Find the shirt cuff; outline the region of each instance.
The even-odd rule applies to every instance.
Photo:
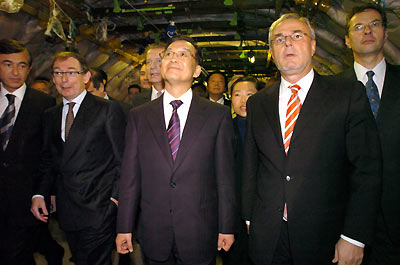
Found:
[[[366,245],[360,242],[345,236],[342,233],[340,237],[350,243],[359,247],[364,248],[365,246]]]
[[[246,220],[245,223],[246,221],[246,225],[250,225],[250,221]]]
[[[44,199],[44,196],[40,195],[36,195],[32,196],[32,200],[33,199],[37,197]]]

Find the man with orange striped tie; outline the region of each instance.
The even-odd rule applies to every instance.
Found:
[[[341,264],[361,264],[364,245],[371,243],[374,224],[380,196],[381,159],[380,148],[377,131],[367,98],[360,82],[351,83],[334,77],[322,77],[312,70],[312,60],[316,47],[315,33],[307,18],[294,14],[285,14],[271,25],[269,33],[269,43],[273,59],[282,76],[281,81],[263,90],[249,99],[247,106],[247,127],[242,188],[242,207],[243,217],[248,221],[250,238],[249,249],[250,256],[255,264],[272,264],[287,265],[291,264],[320,265],[336,263]]]

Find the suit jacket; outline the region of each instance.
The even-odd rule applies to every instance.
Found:
[[[386,238],[386,241],[391,243],[397,250],[397,262],[400,262],[400,178],[400,91],[399,87],[400,81],[400,66],[395,66],[387,63],[384,84],[376,122],[380,136],[382,151],[383,166],[382,183],[382,193],[380,214],[378,218],[377,238]],[[342,73],[341,77],[348,78],[351,80],[357,80],[353,67]],[[383,257],[386,259],[389,257]]]
[[[33,188],[36,180],[39,163],[40,152],[42,147],[42,136],[43,132],[42,123],[42,117],[45,110],[55,105],[55,99],[43,93],[33,89],[27,88],[16,119],[9,142],[5,151],[0,148],[0,183],[1,213],[5,213],[10,223],[18,225],[30,225],[39,223],[35,219],[30,211],[31,201],[33,194]]]
[[[148,90],[146,90],[140,93],[133,98],[132,103],[133,107],[136,107],[141,105],[147,102],[151,101],[151,97],[152,89]]]
[[[111,97],[109,97],[109,100],[118,102],[120,105],[124,113],[126,118],[129,116],[130,108],[131,110],[132,106],[128,104],[121,101],[115,99]]]
[[[335,245],[341,234],[358,241],[367,244],[371,242],[380,193],[381,159],[380,148],[377,131],[373,116],[369,108],[369,104],[360,82],[349,83],[334,77],[323,77],[315,74],[312,84],[302,107],[293,132],[289,152],[285,155],[280,125],[278,103],[280,81],[249,98],[247,112],[247,130],[245,144],[244,168],[242,188],[243,204],[242,210],[244,218],[251,221],[250,232],[250,255],[256,264],[270,264],[279,238],[282,222],[284,203],[287,202],[289,240],[294,264],[314,265],[330,264],[334,254]]]
[[[37,194],[48,196],[52,185],[56,186],[57,211],[61,228],[67,231],[75,231],[89,227],[98,228],[116,214],[116,207],[109,197],[118,198],[118,186],[120,171],[120,167],[123,150],[125,123],[125,117],[118,102],[105,100],[87,93],[83,100],[69,133],[68,140],[64,143],[61,137],[62,103],[46,111],[45,116],[44,150],[42,155],[40,176],[41,180],[37,188]]]
[[[120,233],[130,233],[135,225],[135,217],[140,207],[139,228],[139,235],[144,254],[152,260],[166,260],[171,252],[173,241],[175,241],[179,255],[184,264],[197,264],[208,260],[216,255],[218,233],[234,233],[235,214],[233,158],[233,130],[231,116],[228,109],[193,94],[193,97],[175,163],[170,151],[164,117],[162,97],[142,106],[132,109],[127,128],[125,153],[123,159],[120,188],[120,202],[116,229]]]

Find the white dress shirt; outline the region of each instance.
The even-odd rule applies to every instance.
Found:
[[[183,103],[177,110],[180,122],[180,137],[182,140],[182,137],[187,118],[191,103],[193,95],[192,89],[191,88],[181,96],[178,98],[174,98],[166,89],[164,92],[163,103],[164,113],[165,123],[166,129],[168,129],[168,125],[172,115],[173,109],[172,105],[170,103],[171,101],[176,100],[181,100]]]
[[[386,68],[386,63],[384,58],[372,69],[368,69],[366,68],[354,61],[354,69],[356,74],[357,80],[361,81],[364,85],[365,86],[368,80],[368,77],[366,73],[369,71],[373,71],[375,73],[373,77],[372,78],[375,83],[377,86],[380,98],[382,95],[383,87],[385,78]]]
[[[3,114],[7,107],[9,103],[9,102],[6,96],[7,94],[11,94],[15,96],[15,102],[14,100],[15,110],[15,114],[12,120],[12,124],[14,124],[17,116],[20,109],[23,98],[26,91],[26,86],[25,82],[22,86],[13,92],[12,93],[7,90],[4,88],[3,84],[1,84],[0,97],[0,116]]]
[[[218,103],[224,105],[224,96],[223,96],[218,100],[214,100],[210,97],[209,96],[209,100],[215,103]]]
[[[83,100],[87,93],[86,89],[85,88],[81,94],[80,94],[75,98],[71,101],[69,101],[64,98],[63,99],[62,121],[61,124],[61,137],[64,142],[65,142],[65,126],[66,118],[68,111],[69,107],[68,103],[73,102],[75,103],[73,110],[74,118],[75,118],[77,114]]]
[[[287,81],[281,76],[281,82],[279,90],[279,113],[281,129],[282,136],[282,140],[284,140],[285,127],[286,119],[286,112],[288,107],[287,105],[292,94],[291,90],[288,86],[294,85]],[[314,72],[311,68],[310,72],[296,83],[300,88],[298,94],[301,104],[303,105],[314,78]]]
[[[158,98],[157,94],[159,91],[155,89],[156,88],[152,85],[151,100],[152,101]],[[159,92],[164,93],[165,89],[163,89]]]

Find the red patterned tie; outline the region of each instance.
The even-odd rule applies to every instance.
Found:
[[[287,155],[289,148],[291,139],[296,121],[298,117],[300,110],[301,106],[301,102],[298,96],[298,92],[301,88],[297,85],[293,85],[288,87],[292,90],[292,94],[290,98],[287,106],[286,119],[285,126],[284,143],[285,151],[286,155]],[[284,210],[284,214],[283,218],[287,221],[288,216],[287,215],[287,206],[285,202]]]
[[[180,122],[177,110],[183,103],[181,100],[175,100],[170,102],[173,108],[173,112],[168,126],[167,133],[168,138],[171,152],[174,162],[179,148],[180,140]]]

